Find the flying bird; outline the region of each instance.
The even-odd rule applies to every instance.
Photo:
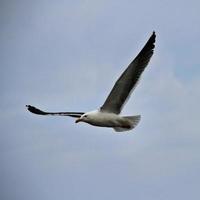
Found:
[[[28,110],[34,114],[43,115],[66,116],[77,118],[75,122],[84,122],[94,126],[105,127],[113,128],[116,132],[128,131],[136,127],[142,117],[140,115],[130,116],[121,116],[119,115],[126,101],[137,84],[140,78],[142,73],[148,64],[152,56],[154,51],[156,35],[154,31],[143,48],[118,79],[114,85],[110,93],[102,106],[98,110],[87,112],[46,112],[39,109],[30,105],[26,105]]]

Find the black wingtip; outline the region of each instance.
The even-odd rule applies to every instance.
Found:
[[[26,106],[29,112],[30,110],[30,112],[35,114],[46,115],[46,113],[40,110],[35,107],[30,105],[26,105]]]
[[[152,49],[152,52],[155,47],[156,35],[155,31],[153,31],[152,34],[146,44],[144,48],[144,49],[147,48]]]
[[[154,30],[150,38],[152,38],[154,41],[155,43],[156,34]]]

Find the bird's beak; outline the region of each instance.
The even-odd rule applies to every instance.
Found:
[[[79,118],[74,122],[77,123],[82,121],[81,118]]]

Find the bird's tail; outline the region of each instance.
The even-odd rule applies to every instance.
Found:
[[[126,116],[122,117],[126,119],[127,121],[128,119],[129,125],[128,127],[113,127],[116,132],[120,132],[127,131],[131,130],[137,126],[140,121],[141,117],[140,115],[135,115],[137,116]]]

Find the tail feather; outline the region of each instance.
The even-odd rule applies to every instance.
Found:
[[[132,127],[135,128],[137,126],[141,119],[141,115],[138,115],[134,116],[125,116],[124,118],[128,119],[131,123]]]
[[[131,130],[137,126],[141,119],[141,116],[139,115],[135,115],[137,116],[125,116],[124,118],[128,120],[130,126],[128,127],[113,127],[113,128],[116,132],[120,132],[127,131]]]

